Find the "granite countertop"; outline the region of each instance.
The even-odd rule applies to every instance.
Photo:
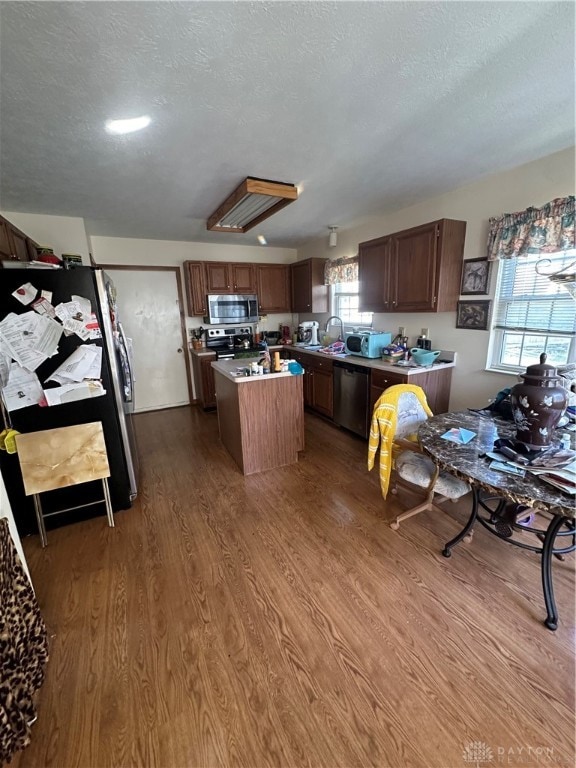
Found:
[[[212,368],[219,373],[223,375],[229,380],[239,384],[268,381],[284,377],[289,377],[295,375],[290,372],[279,372],[260,375],[249,375],[247,376],[242,373],[245,369],[250,367],[251,362],[257,362],[259,358],[255,357],[237,360],[231,359],[223,359],[211,363]]]
[[[485,452],[494,450],[494,442],[498,437],[507,438],[516,436],[514,423],[472,412],[463,412],[440,414],[422,424],[418,433],[418,439],[423,449],[444,469],[468,482],[472,480],[489,494],[505,497],[517,503],[572,518],[576,517],[573,498],[540,480],[534,475],[527,472],[523,478],[489,469],[490,459],[485,457]],[[477,436],[464,446],[440,438],[442,434],[454,427],[461,427],[475,432]]]

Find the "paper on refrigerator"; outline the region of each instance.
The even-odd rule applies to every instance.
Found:
[[[89,345],[80,345],[74,351],[45,381],[54,381],[60,384],[75,382],[81,382],[86,378],[99,378],[101,366],[102,349],[93,344]],[[94,375],[97,371],[98,376]]]
[[[75,401],[106,395],[106,390],[103,388],[101,383],[96,381],[86,381],[79,383],[69,383],[53,388],[45,389],[43,393],[49,407]]]
[[[47,358],[52,356],[58,349],[58,343],[62,334],[62,326],[50,318],[32,311],[17,315],[12,312],[0,322],[0,335],[2,339],[2,348],[19,364],[30,371],[35,371]]]
[[[36,374],[23,368],[17,363],[12,363],[9,370],[7,384],[2,387],[2,396],[5,406],[8,411],[12,411],[37,404],[44,403],[44,393]]]
[[[57,316],[62,322],[64,329],[66,335],[76,334],[84,341],[88,340],[91,335],[91,330],[86,326],[90,323],[92,315],[90,300],[79,296],[73,296],[71,301],[67,302],[61,303],[54,308]]]
[[[38,292],[38,290],[29,282],[24,284],[14,291],[11,295],[23,304],[26,305],[30,304],[35,298]]]

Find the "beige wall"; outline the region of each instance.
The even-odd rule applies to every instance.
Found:
[[[190,260],[265,263],[289,263],[295,261],[297,252],[293,249],[239,245],[223,245],[204,243],[91,236],[90,240],[93,257],[98,264],[136,265],[141,266],[175,266],[182,267],[183,261]],[[269,315],[262,321],[262,330],[277,330],[280,323],[294,324],[297,319],[290,314],[285,315]],[[202,317],[188,317],[187,322],[188,330],[204,324]]]
[[[39,244],[53,248],[57,256],[66,253],[78,254],[82,256],[83,263],[89,265],[89,247],[83,218],[1,211],[1,214]]]
[[[475,183],[393,213],[367,219],[359,226],[346,231],[338,230],[338,247],[328,248],[327,236],[309,244],[298,252],[298,259],[313,257],[333,258],[356,254],[358,243],[380,236],[441,218],[461,219],[467,221],[467,229],[464,259],[485,257],[489,217],[541,205],[555,198],[575,194],[575,154],[572,148],[508,171],[493,175]],[[375,328],[396,333],[399,325],[404,325],[411,341],[415,341],[422,327],[428,327],[434,348],[458,352],[457,365],[453,374],[451,408],[481,407],[499,390],[516,382],[516,376],[485,371],[490,332],[455,329],[455,311],[450,313],[376,314],[374,320]],[[492,269],[490,299],[494,296],[497,268]]]

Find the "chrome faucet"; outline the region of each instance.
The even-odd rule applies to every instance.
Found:
[[[328,333],[328,329],[332,320],[337,320],[340,325],[340,331],[339,340],[344,341],[344,334],[343,323],[342,319],[338,316],[330,316],[327,320],[324,333]]]

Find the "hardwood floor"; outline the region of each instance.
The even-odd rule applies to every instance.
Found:
[[[42,551],[37,536],[24,540],[26,555],[51,638],[51,656],[31,745],[14,763],[18,768],[128,766],[162,767],[279,766],[466,768],[464,750],[472,741],[493,752],[493,764],[574,766],[574,557],[553,564],[561,624],[556,634],[546,630],[537,559],[477,529],[472,545],[460,545],[448,561],[440,555],[441,545],[460,529],[468,504],[449,505],[445,515],[425,513],[407,521],[394,533],[386,523],[396,509],[381,498],[376,472],[366,472],[366,443],[307,414],[306,449],[297,465],[244,478],[218,441],[217,415],[186,408],[137,416],[137,432],[143,467],[139,499],[133,509],[116,514],[116,527],[109,530],[103,517],[48,532],[49,546]]]

